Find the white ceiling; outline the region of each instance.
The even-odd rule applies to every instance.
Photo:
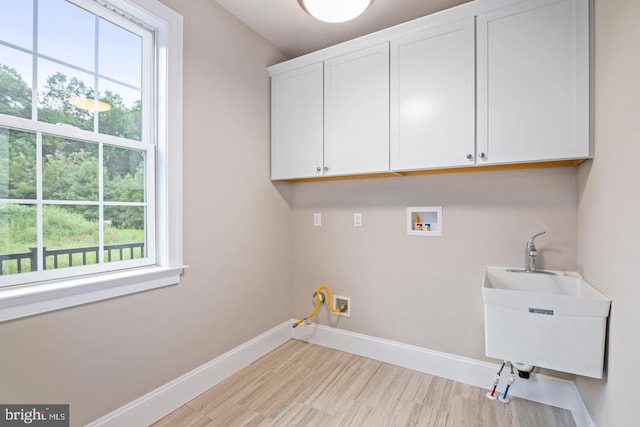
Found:
[[[319,21],[313,18],[299,7],[297,0],[214,0],[220,5],[280,50],[290,58],[296,57],[326,47],[411,20],[470,1],[471,0],[374,0],[371,6],[359,17],[349,22],[332,24]]]

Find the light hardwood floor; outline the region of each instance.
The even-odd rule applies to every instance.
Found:
[[[569,411],[512,397],[510,404],[490,400],[485,397],[487,390],[462,384],[355,355],[296,340],[291,340],[191,401],[155,424],[155,427],[249,426],[370,426],[486,427],[576,427]],[[491,385],[491,377],[486,382]]]

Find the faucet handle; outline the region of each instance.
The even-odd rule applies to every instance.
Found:
[[[546,231],[543,231],[532,236],[527,242],[527,247],[535,247],[535,241],[534,243],[535,238],[546,233]]]

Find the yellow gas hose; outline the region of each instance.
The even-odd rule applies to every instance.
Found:
[[[326,292],[326,299],[328,303],[330,310],[335,313],[339,313],[341,309],[337,309],[333,306],[331,296],[330,289],[326,285],[322,285],[317,288],[314,294],[314,298],[316,299],[316,304],[314,308],[308,315],[308,316],[300,319],[293,324],[293,328],[295,328],[304,321],[309,319],[313,317],[317,312],[320,306],[324,302],[321,294],[322,290]]]

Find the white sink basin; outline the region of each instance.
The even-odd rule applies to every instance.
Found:
[[[485,309],[485,340],[487,356],[567,372],[599,378],[602,374],[606,324],[611,302],[577,273],[555,272],[551,274],[515,272],[505,267],[485,267],[483,283],[483,298]]]
[[[607,318],[611,302],[577,273],[557,272],[550,272],[554,274],[534,273],[527,273],[522,270],[515,272],[503,267],[486,267],[483,283],[483,294],[485,302],[528,311],[529,308],[535,308],[553,310],[555,315],[598,316]]]

